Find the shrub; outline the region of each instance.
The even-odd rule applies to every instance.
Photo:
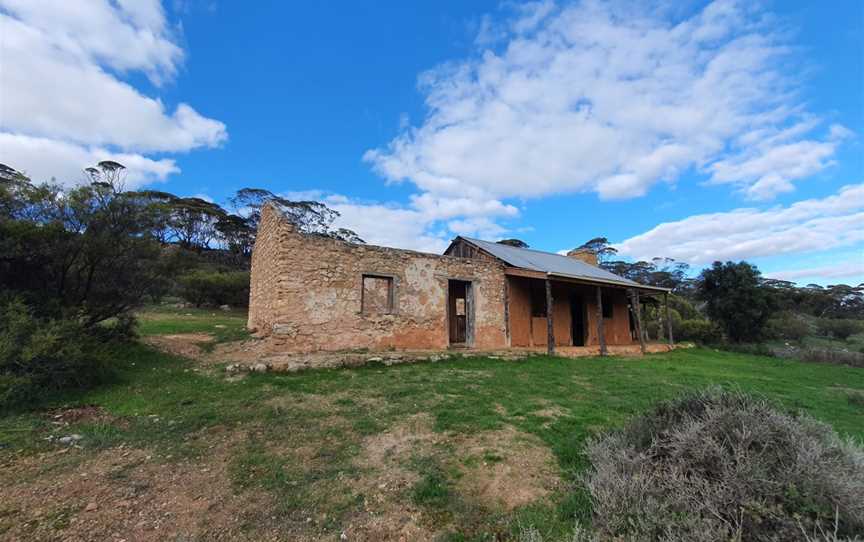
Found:
[[[777,316],[770,318],[766,326],[765,335],[769,338],[786,340],[798,342],[811,333],[809,324],[803,319],[793,313],[785,312]]]
[[[763,287],[761,275],[756,267],[746,262],[730,262],[722,263],[718,261],[701,272],[698,282],[697,298],[705,302],[705,312],[711,320],[720,324],[729,340],[733,342],[756,342],[762,339],[763,328],[775,309],[775,299],[770,289]]]
[[[650,540],[805,540],[809,534],[836,530],[837,536],[851,536],[864,530],[864,451],[852,441],[841,439],[829,426],[803,415],[796,416],[780,412],[762,399],[714,388],[662,403],[624,428],[588,442],[586,451],[593,468],[582,478],[593,500],[594,524],[601,539]]]
[[[249,299],[249,273],[244,271],[226,272],[215,272],[198,270],[178,278],[181,289],[181,296],[188,301],[198,306],[205,305],[220,305],[227,304],[233,306],[247,306]]]
[[[36,318],[28,307],[19,301],[12,301],[0,307],[0,403],[3,407],[25,404],[48,392],[66,389],[86,387],[102,381],[106,375],[111,353],[111,345],[118,333],[126,333],[124,326],[100,329],[86,328],[76,320],[67,319],[57,320]]]
[[[803,361],[847,365],[855,367],[864,367],[864,352],[845,351],[837,349],[812,347],[803,349],[798,352],[793,356]]]
[[[817,324],[821,335],[828,336],[844,341],[853,335],[862,331],[861,321],[849,319],[820,319]]]
[[[676,340],[687,340],[696,342],[702,344],[714,344],[722,341],[722,332],[719,326],[708,320],[693,319],[681,321],[680,326],[677,332]]]
[[[726,351],[749,355],[774,357],[779,354],[765,343],[757,343],[753,344],[745,343],[722,343],[715,345],[719,348]]]

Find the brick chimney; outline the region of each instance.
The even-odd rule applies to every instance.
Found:
[[[593,251],[585,248],[579,249],[574,249],[568,252],[567,256],[595,266],[599,265],[598,264],[597,254]]]

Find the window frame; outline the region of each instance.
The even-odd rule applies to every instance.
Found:
[[[366,273],[361,273],[360,289],[361,291],[360,302],[360,314],[366,316],[387,315],[396,313],[396,295],[397,277],[391,274],[370,272]],[[371,312],[366,309],[366,290],[365,283],[367,278],[380,280],[383,279],[388,281],[387,306],[386,311],[382,312]]]

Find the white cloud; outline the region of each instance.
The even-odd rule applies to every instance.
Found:
[[[0,161],[29,172],[39,181],[51,176],[70,182],[68,162],[60,158],[48,158],[42,163],[34,160],[30,150],[36,141],[43,147],[63,148],[66,160],[73,156],[108,155],[124,164],[144,182],[177,171],[172,160],[151,160],[143,155],[152,152],[182,152],[197,148],[218,146],[227,139],[226,127],[221,122],[202,116],[188,104],[180,103],[171,111],[158,99],[147,96],[120,78],[133,72],[142,72],[156,85],[172,80],[182,63],[184,55],[167,24],[161,4],[156,0],[110,2],[106,0],[87,2],[0,0],[0,54],[4,60],[0,74],[0,133],[17,141],[14,146],[0,148]],[[77,171],[91,163],[78,163]]]
[[[794,187],[791,181],[809,176],[833,164],[832,158],[842,140],[851,136],[851,131],[840,125],[831,125],[826,141],[801,140],[786,142],[810,130],[815,124],[811,121],[805,121],[774,134],[767,134],[764,128],[758,136],[762,140],[752,141],[754,133],[747,134],[741,138],[743,144],[752,146],[737,157],[719,161],[709,166],[712,171],[711,183],[733,183],[744,185],[747,196],[751,199],[763,200],[772,198],[780,193],[793,191]]]
[[[497,223],[491,217],[510,218],[518,216],[518,208],[495,201],[479,202],[464,198],[434,198],[427,194],[417,195],[406,205],[391,202],[387,203],[350,198],[344,195],[315,189],[282,192],[278,194],[287,199],[296,201],[307,200],[320,201],[340,213],[333,226],[351,229],[369,244],[437,253],[441,253],[456,234],[498,240],[511,230]]]
[[[446,219],[459,216],[478,217],[500,216],[505,217],[516,217],[520,211],[515,207],[504,203],[498,200],[492,199],[461,197],[457,196],[451,197],[436,197],[429,193],[411,196],[411,205],[431,218]]]
[[[154,160],[135,153],[112,152],[100,147],[87,147],[53,139],[32,137],[0,132],[0,161],[16,168],[35,180],[46,181],[53,178],[62,183],[75,183],[84,181],[83,166],[94,165],[100,161],[109,159],[124,164],[127,169],[126,188],[131,189],[153,182],[165,180],[167,176],[180,172],[173,159]]]
[[[856,260],[841,262],[831,265],[806,268],[785,270],[765,273],[766,277],[783,280],[800,282],[801,279],[822,280],[851,279],[864,280],[864,253]]]
[[[745,208],[719,213],[695,215],[682,220],[660,224],[646,233],[635,236],[615,245],[621,254],[636,259],[649,259],[656,256],[670,257],[693,264],[706,264],[716,260],[734,260],[820,251],[840,247],[848,247],[864,242],[864,184],[844,186],[837,194],[825,198],[804,200],[785,207],[779,206],[765,210]]]
[[[327,198],[327,205],[341,214],[334,225],[353,230],[369,244],[410,249],[433,253],[442,253],[449,242],[445,232],[430,233],[433,222],[428,216],[416,210],[392,205],[350,202],[343,197]]]
[[[1,0],[0,8],[11,14],[27,29],[29,34],[38,36],[41,41],[63,53],[65,58],[79,63],[102,64],[119,71],[142,70],[156,83],[173,77],[184,57],[183,50],[174,43],[159,0],[121,0],[115,3],[106,1],[71,2],[63,0]],[[4,21],[4,31],[14,33],[5,37],[15,43],[21,39],[20,32],[10,21]]]
[[[448,229],[455,234],[458,235],[488,239],[500,239],[508,230],[490,219],[485,217],[474,217],[464,219],[452,220],[447,223]]]
[[[391,182],[409,180],[430,197],[456,197],[473,191],[475,200],[542,196],[561,192],[594,191],[606,199],[641,196],[658,182],[675,182],[684,171],[698,171],[712,182],[733,184],[751,198],[766,198],[793,189],[793,183],[829,166],[840,140],[850,134],[839,124],[822,136],[815,132],[823,121],[809,113],[796,93],[799,82],[788,76],[790,51],[771,16],[745,2],[718,0],[689,18],[673,21],[629,3],[603,3],[590,0],[561,8],[548,1],[515,8],[515,17],[496,25],[489,16],[481,20],[478,47],[500,42],[502,47],[479,50],[475,57],[442,65],[422,75],[419,82],[430,112],[421,125],[403,130],[387,147],[368,151],[364,158]]]

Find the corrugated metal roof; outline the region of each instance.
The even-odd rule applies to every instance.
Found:
[[[515,247],[494,242],[485,241],[466,237],[462,238],[512,266],[559,276],[616,284],[627,286],[666,291],[666,289],[643,285],[636,282],[614,274],[601,268],[576,259],[558,254],[523,248]]]

